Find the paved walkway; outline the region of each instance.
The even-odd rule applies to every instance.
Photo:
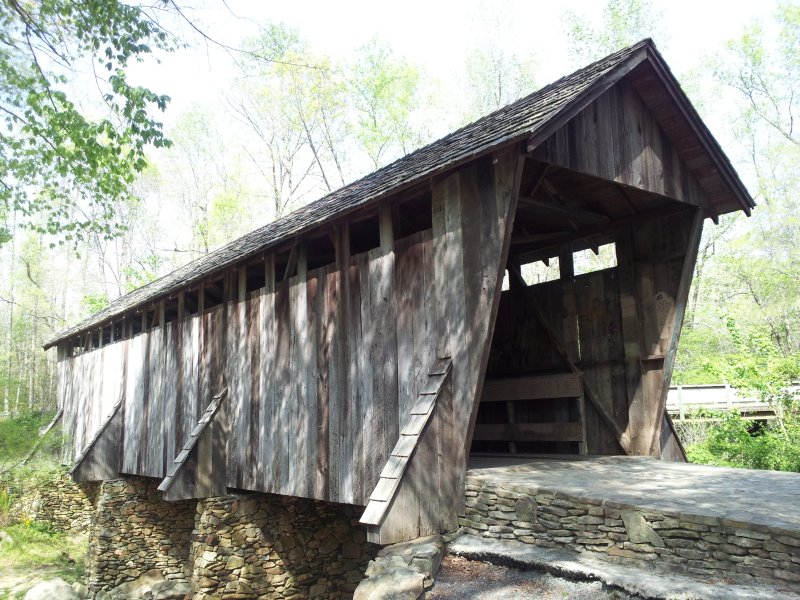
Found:
[[[563,460],[540,459],[536,460],[483,458],[474,456],[470,461],[469,478],[488,478],[510,489],[521,487],[520,492],[540,489],[557,490],[576,497],[615,502],[658,510],[715,517],[800,532],[800,474],[715,467],[666,462],[644,457],[600,457]]]
[[[772,585],[762,583],[744,584],[711,577],[689,576],[675,573],[657,564],[644,568],[635,566],[610,564],[585,553],[578,553],[560,549],[542,548],[509,540],[493,540],[462,534],[448,543],[448,554],[527,570],[533,569],[551,574],[556,577],[577,581],[601,581],[605,586],[586,589],[581,584],[573,587],[562,585],[561,596],[544,594],[542,589],[527,590],[520,583],[521,576],[507,576],[504,589],[497,595],[490,580],[451,577],[455,582],[448,581],[447,563],[444,567],[444,585],[440,585],[439,575],[429,597],[447,599],[453,598],[494,599],[588,598],[592,599],[630,597],[646,599],[671,600],[800,600],[800,595],[779,583]],[[614,589],[621,590],[630,595],[615,594]]]

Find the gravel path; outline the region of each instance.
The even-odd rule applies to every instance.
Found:
[[[558,577],[536,570],[520,570],[454,556],[446,556],[437,575],[434,587],[423,597],[427,600],[452,600],[461,599],[494,600],[532,599],[553,600],[631,600],[635,597],[605,586],[599,581],[574,581]]]

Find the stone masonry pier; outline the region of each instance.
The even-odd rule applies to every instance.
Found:
[[[467,478],[465,517],[460,520],[462,533],[516,541],[547,548],[560,548],[591,553],[592,557],[617,562],[656,565],[688,573],[744,583],[751,582],[778,583],[795,592],[800,591],[800,474],[734,469],[665,462],[643,457],[607,457],[576,460],[530,460],[472,458]]]

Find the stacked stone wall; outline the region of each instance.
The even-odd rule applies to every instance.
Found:
[[[365,526],[359,524],[360,508],[268,494],[253,494],[177,502],[165,502],[157,488],[157,481],[138,477],[104,482],[100,490],[89,549],[88,584],[91,590],[109,590],[141,578],[160,577],[189,584],[194,600],[217,598],[232,600],[324,598],[329,599],[350,598],[363,577],[369,561],[375,557],[379,548],[367,542]]]
[[[91,529],[100,487],[97,482],[87,482],[75,483],[68,474],[63,474],[56,479],[44,485],[39,491],[35,514],[36,520],[43,520],[50,523],[57,530],[73,533],[86,533]]]
[[[189,553],[195,518],[196,501],[165,502],[157,489],[158,481],[139,478],[105,481],[101,486],[89,552],[88,583],[91,590],[110,589],[138,578],[146,572],[156,570],[167,579],[188,582],[190,576]]]
[[[74,483],[69,474],[64,471],[57,471],[30,481],[24,481],[11,486],[12,504],[10,515],[12,522],[37,521],[47,523],[55,530],[78,534],[88,532],[91,527],[99,490],[99,484],[90,482],[82,483]]]
[[[461,532],[490,538],[509,539],[544,547],[560,547],[593,554],[615,562],[656,563],[698,574],[784,582],[791,587],[800,589],[800,532],[784,530],[729,519],[659,510],[643,509],[613,502],[574,497],[557,491],[498,484],[475,479],[467,482],[465,517],[460,520]]]
[[[249,494],[244,496],[207,499],[198,503],[191,555],[193,566],[193,587],[195,600],[218,598],[230,600],[260,599],[349,598],[363,577],[368,563],[377,553],[378,547],[367,542],[365,528],[357,522],[361,511],[356,507],[264,494]]]

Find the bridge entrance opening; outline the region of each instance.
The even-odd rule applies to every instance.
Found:
[[[577,455],[586,453],[585,410],[581,376],[570,368],[568,356],[559,351],[558,344],[551,339],[538,302],[547,302],[549,292],[561,287],[559,279],[529,287],[514,286],[502,292],[486,375],[477,415],[471,450],[471,455]]]
[[[665,361],[671,342],[683,265],[694,213],[684,205],[664,196],[530,159],[524,170],[492,340],[471,443],[471,454],[512,456],[649,454],[656,423],[664,418],[662,449],[668,445],[673,430],[668,417],[658,415]]]

